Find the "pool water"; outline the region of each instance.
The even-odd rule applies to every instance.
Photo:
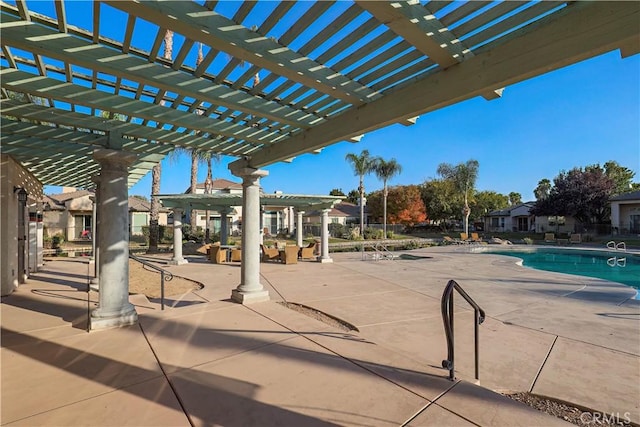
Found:
[[[636,289],[640,289],[640,256],[620,251],[593,251],[565,250],[550,248],[539,248],[525,251],[510,250],[506,251],[488,251],[484,253],[506,255],[521,258],[524,266],[536,269],[598,278],[620,283],[630,286]]]

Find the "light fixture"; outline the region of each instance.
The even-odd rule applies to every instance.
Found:
[[[27,202],[27,198],[28,194],[26,190],[24,188],[18,187],[14,187],[14,193],[17,193],[18,199],[19,202],[23,203],[23,204]]]

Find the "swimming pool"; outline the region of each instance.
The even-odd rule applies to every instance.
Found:
[[[515,257],[523,259],[523,265],[531,268],[555,272],[593,277],[624,284],[640,290],[640,255],[619,251],[599,251],[552,248],[527,248],[525,249],[503,250],[485,250],[481,253],[497,254]]]

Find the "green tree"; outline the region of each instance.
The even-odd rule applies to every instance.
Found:
[[[356,189],[352,189],[347,195],[347,201],[353,204],[357,204],[359,199],[359,191]]]
[[[514,192],[510,192],[508,196],[510,205],[513,206],[522,203],[522,197],[520,193]]]
[[[467,161],[466,163],[462,163],[455,166],[445,163],[443,163],[438,166],[437,173],[445,179],[451,182],[456,190],[464,196],[464,205],[462,210],[464,222],[464,232],[468,234],[468,221],[470,213],[469,200],[469,195],[472,194],[478,174],[479,165],[478,161],[472,159]]]
[[[354,175],[359,177],[359,186],[358,188],[360,204],[360,232],[362,233],[364,229],[364,204],[363,202],[365,189],[364,186],[364,176],[374,171],[375,165],[375,159],[371,157],[368,150],[363,150],[360,155],[350,153],[345,156],[345,159],[353,166]]]
[[[634,187],[632,181],[636,173],[627,168],[620,165],[615,161],[609,161],[604,164],[605,175],[611,179],[614,183],[613,195],[616,195],[632,191]]]
[[[509,206],[509,197],[505,195],[492,191],[481,191],[475,193],[471,207],[472,211],[470,218],[473,221],[479,220],[488,213],[493,211],[503,209]]]
[[[387,235],[387,204],[388,190],[387,185],[389,180],[402,172],[402,168],[393,157],[391,160],[387,161],[382,158],[377,158],[374,165],[374,171],[379,179],[383,181],[383,235],[385,239]]]
[[[448,220],[454,218],[456,212],[460,211],[462,204],[459,200],[460,199],[451,181],[432,179],[434,180],[426,181],[420,187],[421,193],[421,197],[426,208],[427,219],[439,223],[443,230],[446,230]]]
[[[329,193],[329,195],[333,196],[337,196],[346,197],[346,193],[345,195],[341,188],[333,188]]]
[[[155,195],[160,193],[161,167],[161,162],[158,162],[152,169],[152,187],[151,192],[152,194],[150,206],[149,237],[149,245],[148,252],[158,252],[159,234],[159,214],[160,204],[159,199]],[[173,31],[169,30],[166,30],[164,38],[164,48],[163,57],[172,62],[173,40]],[[162,100],[160,105],[164,105],[164,100]]]
[[[537,201],[538,200],[542,200],[548,198],[552,187],[552,182],[548,179],[544,178],[539,181],[537,186],[533,193]]]

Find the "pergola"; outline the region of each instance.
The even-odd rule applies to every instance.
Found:
[[[250,199],[237,194],[191,194],[157,195],[165,207],[171,208],[174,213],[174,239],[172,264],[183,264],[188,262],[182,257],[182,246],[181,223],[175,224],[183,212],[189,209],[218,211],[221,215],[221,230],[220,234],[221,244],[226,245],[228,236],[227,223],[227,216],[235,206],[243,206],[243,210],[253,208],[245,206],[245,201]],[[328,251],[329,233],[328,226],[329,222],[328,213],[335,205],[341,201],[341,197],[324,195],[309,195],[287,194],[280,193],[270,194],[260,193],[259,198],[259,206],[263,206],[283,208],[295,207],[297,215],[296,236],[297,244],[300,248],[303,243],[303,231],[302,217],[306,210],[321,210],[321,255],[318,261],[323,262],[332,262]],[[249,223],[249,230],[243,225],[242,248],[256,248],[262,243],[261,239],[262,235],[259,227],[254,231],[256,223]],[[245,269],[254,269],[259,272],[259,264],[251,266],[245,265]],[[256,260],[251,254],[247,254],[247,260]]]
[[[267,174],[259,168],[320,150],[339,141],[357,142],[365,133],[396,123],[411,125],[421,115],[480,95],[488,100],[499,98],[509,85],[615,49],[624,57],[640,51],[640,2],[492,1],[320,1],[316,2],[262,1],[228,2],[208,1],[45,1],[29,3],[17,0],[1,3],[1,153],[13,156],[43,184],[91,188],[99,182],[98,207],[103,233],[100,242],[100,307],[92,314],[95,328],[135,322],[135,311],[126,300],[127,237],[119,225],[126,210],[127,189],[175,147],[212,152],[237,158],[228,168],[243,180],[244,226],[253,227],[259,216],[259,178]],[[243,280],[250,275],[254,288],[239,286],[238,302],[265,299],[257,271],[243,271]]]

